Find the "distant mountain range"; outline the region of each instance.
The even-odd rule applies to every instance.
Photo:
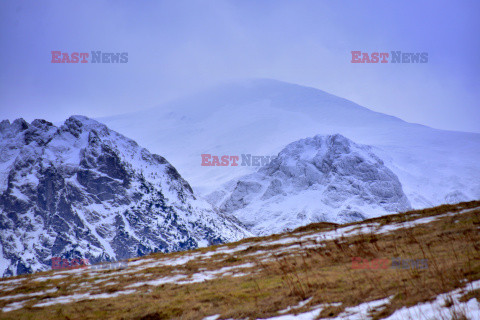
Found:
[[[480,134],[438,130],[405,122],[397,118],[369,110],[354,103],[316,89],[270,80],[255,79],[228,84],[145,111],[95,120],[82,116],[73,116],[57,127],[44,119],[28,123],[21,119],[0,122],[0,277],[49,269],[52,258],[87,258],[92,263],[130,258],[153,252],[172,252],[238,240],[250,236],[283,232],[309,223],[323,221],[344,223],[401,211],[480,198]],[[202,154],[276,156],[273,160],[260,166],[202,166]],[[137,141],[153,152],[139,146]]]

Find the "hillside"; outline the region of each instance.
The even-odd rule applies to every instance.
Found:
[[[250,238],[233,243],[168,254],[158,253],[124,262],[121,269],[107,270],[88,268],[44,272],[0,280],[0,319],[257,319],[415,319],[480,319],[480,200],[391,215],[343,225],[328,223],[312,224],[287,233],[257,238]]]

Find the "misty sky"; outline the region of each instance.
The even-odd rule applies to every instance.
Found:
[[[407,121],[425,124],[437,128],[480,132],[480,18],[480,1],[473,0],[429,1],[344,0],[312,1],[252,0],[224,1],[206,0],[190,1],[15,1],[1,0],[0,8],[0,119],[24,117],[28,122],[38,117],[57,122],[75,113],[96,117],[128,112],[151,107],[166,101],[220,82],[241,78],[259,77],[276,79],[315,87],[351,100],[373,110],[397,116]],[[105,52],[128,52],[129,61],[125,64],[52,64],[51,50],[86,52],[97,50]],[[425,64],[354,64],[350,63],[352,50],[371,52],[389,52],[396,49],[405,52],[428,52],[429,61]]]

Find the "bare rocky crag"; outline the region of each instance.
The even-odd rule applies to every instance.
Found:
[[[159,251],[170,252],[238,240],[250,234],[233,219],[214,212],[209,204],[202,200],[196,199],[190,186],[167,160],[142,148],[135,142],[109,129],[105,125],[82,116],[71,116],[60,128],[44,120],[35,120],[30,124],[20,118],[11,123],[7,120],[0,122],[0,245],[0,276],[8,276],[50,269],[52,257],[72,258],[87,258],[92,263],[125,259]]]

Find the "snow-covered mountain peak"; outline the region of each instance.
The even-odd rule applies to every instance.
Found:
[[[134,141],[87,117],[73,115],[58,127],[44,120],[35,120],[30,124],[21,119],[12,122],[3,121],[0,126],[0,222],[1,234],[0,275],[12,275],[39,270],[48,270],[52,257],[73,258],[88,258],[91,262],[124,259],[156,251],[170,252],[240,239],[250,234],[232,219],[216,213],[207,202],[196,198],[190,186],[166,159],[141,147]]]
[[[383,161],[374,154],[371,147],[357,144],[341,135],[337,134],[325,136],[319,135],[294,142],[285,147],[271,163],[254,173],[227,183],[224,188],[210,194],[207,198],[223,212],[233,215],[249,227],[252,232],[259,234],[277,233],[313,222],[325,221],[332,222],[348,222],[409,209],[410,204],[396,175],[384,165]]]
[[[305,172],[298,172],[297,168],[312,165],[323,171],[332,170],[332,166],[334,162],[340,159],[346,162],[349,161],[358,164],[365,162],[371,164],[383,165],[383,161],[374,154],[369,147],[356,144],[339,134],[325,136],[318,135],[291,143],[285,147],[271,163],[267,166],[260,168],[258,171],[270,175],[283,170],[283,174],[293,174],[292,170],[296,171],[295,174],[305,175]],[[344,173],[345,167],[336,168],[338,173]]]

